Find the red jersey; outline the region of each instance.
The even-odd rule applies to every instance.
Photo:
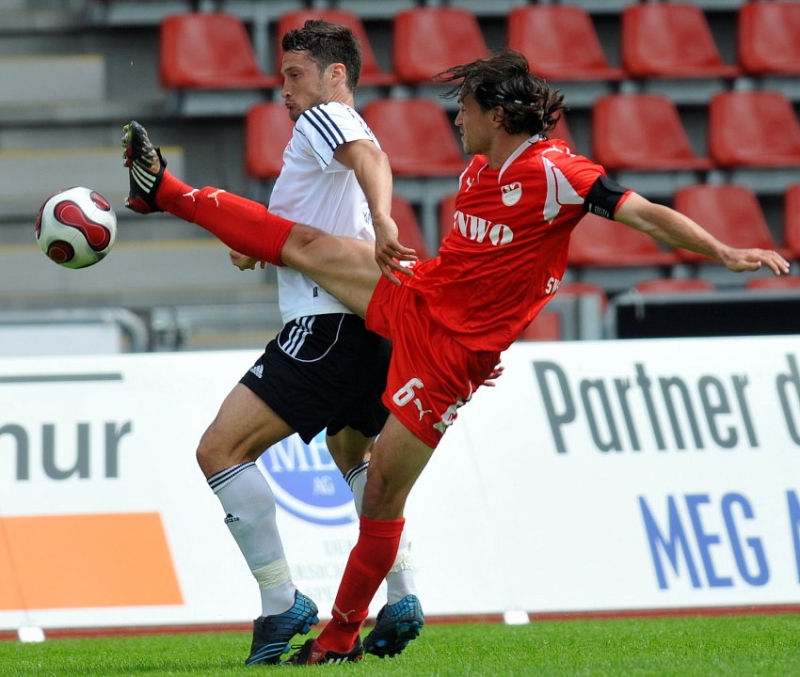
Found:
[[[525,328],[556,292],[565,270],[571,231],[585,214],[583,205],[587,194],[604,169],[582,156],[573,154],[562,140],[537,140],[535,136],[512,154],[501,169],[490,169],[485,156],[475,155],[461,176],[451,231],[444,239],[438,256],[415,266],[415,276],[403,281],[425,298],[433,318],[447,328],[458,342],[472,350],[502,351],[520,336]]]

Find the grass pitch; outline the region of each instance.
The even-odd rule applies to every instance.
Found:
[[[431,677],[683,677],[798,677],[800,673],[800,616],[790,615],[740,616],[534,622],[520,627],[495,624],[429,625],[401,656],[382,660],[369,655],[358,664],[296,668],[277,666],[243,667],[251,636],[244,633],[219,633],[87,639],[57,639],[38,644],[0,642],[0,677],[170,677],[188,675],[195,677],[228,677],[264,674],[285,670],[324,671],[324,677],[354,676]]]

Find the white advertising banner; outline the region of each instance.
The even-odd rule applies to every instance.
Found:
[[[800,342],[791,337],[516,344],[504,356],[505,373],[494,388],[481,388],[450,429],[412,493],[406,514],[420,597],[428,615],[602,611],[800,604]],[[224,523],[224,513],[194,461],[196,444],[228,391],[258,355],[233,352],[0,359],[0,629],[242,623],[259,615],[258,589]],[[276,496],[284,545],[296,584],[315,599],[326,618],[357,529],[350,494],[319,436],[309,447],[294,437],[264,453],[260,465]],[[379,591],[373,613],[385,602],[385,592]]]

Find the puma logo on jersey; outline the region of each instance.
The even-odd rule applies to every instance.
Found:
[[[421,421],[425,414],[429,413],[433,413],[433,411],[424,409],[420,399],[416,397],[413,401],[418,409],[419,413],[419,420]]]

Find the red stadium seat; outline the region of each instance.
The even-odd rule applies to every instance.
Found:
[[[393,72],[402,83],[415,84],[428,82],[432,76],[455,65],[469,62],[486,56],[488,48],[479,23],[475,15],[468,10],[455,7],[419,7],[398,12],[393,23]]]
[[[438,211],[438,215],[439,235],[441,241],[453,229],[456,193],[445,195],[440,201]]]
[[[578,5],[530,5],[513,9],[509,14],[507,22],[507,43],[509,47],[523,53],[529,61],[532,73],[549,80],[619,80],[625,77],[624,70],[610,66],[588,11]]]
[[[591,214],[587,214],[572,232],[568,258],[570,266],[577,267],[593,266],[612,267],[645,266],[671,266],[679,260],[673,251],[665,251],[651,237],[615,221]]]
[[[417,217],[411,204],[404,198],[398,195],[393,195],[392,206],[392,217],[395,221],[398,227],[400,243],[416,250],[416,253],[420,261],[428,259],[431,256]]]
[[[713,291],[715,290],[715,285],[709,281],[697,278],[688,278],[684,279],[674,278],[660,278],[643,281],[638,283],[634,286],[634,290],[643,294],[677,294]]]
[[[659,94],[619,94],[600,97],[593,106],[593,159],[609,170],[622,169],[650,170],[709,169],[712,165],[708,158],[697,156],[691,146],[676,105],[667,96]]]
[[[526,341],[557,341],[562,338],[561,317],[558,312],[552,312],[544,311],[539,313],[523,332],[519,340]]]
[[[279,85],[279,79],[261,71],[249,36],[242,20],[235,14],[216,12],[204,13],[189,13],[170,16],[163,20],[160,27],[159,73],[162,87],[173,89],[268,89]]]
[[[285,106],[277,102],[265,102],[251,107],[248,111],[245,120],[245,170],[248,177],[256,179],[271,179],[277,177],[283,165],[283,153],[292,135],[294,125]]]
[[[548,138],[556,138],[565,141],[571,150],[576,151],[576,145],[571,133],[564,114],[562,113],[558,121],[555,126],[547,135]]]
[[[306,20],[319,19],[349,27],[360,41],[362,50],[362,71],[359,84],[366,86],[383,86],[396,84],[397,80],[393,74],[383,71],[379,65],[369,40],[363,23],[358,15],[350,11],[341,9],[321,9],[317,10],[300,10],[283,13],[279,18],[277,24],[277,30],[278,64],[280,64],[282,56],[280,45],[282,37],[290,30],[302,27]]]
[[[784,245],[788,251],[789,258],[796,261],[800,260],[800,184],[793,184],[786,189],[784,196],[783,229],[783,241]]]
[[[745,283],[745,289],[750,290],[777,291],[784,290],[800,290],[800,275],[782,275],[780,276],[769,275],[765,276],[748,278]]]
[[[672,78],[735,77],[740,73],[738,66],[727,64],[723,62],[704,13],[698,5],[690,3],[657,2],[628,5],[622,12],[621,33],[621,57],[623,69],[633,78],[668,77]]]
[[[781,167],[800,166],[800,124],[791,102],[786,95],[776,91],[734,91],[717,94],[710,100],[708,129],[709,139],[709,153],[715,164],[721,167]]]
[[[769,2],[747,2],[742,4],[738,16],[738,57],[741,67],[748,73],[754,75],[796,75],[800,74],[800,7],[797,2],[773,1]]]
[[[701,184],[682,188],[675,192],[673,206],[677,210],[695,221],[717,238],[734,247],[747,248],[777,249],[756,194],[748,186],[733,184],[714,185],[710,184]],[[688,262],[702,262],[710,260],[700,254],[678,248],[677,253],[681,260]]]
[[[436,101],[423,98],[399,99],[389,98],[369,101],[363,108],[362,116],[377,137],[382,147],[389,157],[393,173],[397,176],[436,177],[460,175],[465,166],[464,157],[455,139],[454,130],[445,110]]]

